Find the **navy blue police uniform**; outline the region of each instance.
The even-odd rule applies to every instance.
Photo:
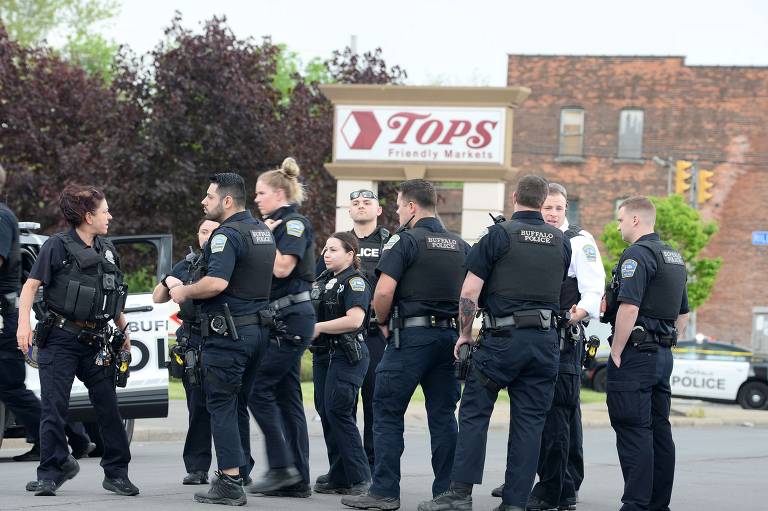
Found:
[[[310,222],[296,211],[295,204],[279,208],[268,217],[272,220],[282,220],[281,224],[275,227],[274,236],[277,248],[281,254],[295,256],[298,262],[290,275],[284,278],[273,278],[270,299],[270,309],[276,312],[280,328],[272,330],[267,350],[267,355],[258,369],[254,385],[248,401],[249,407],[264,435],[270,470],[296,466],[302,478],[300,485],[283,489],[286,495],[291,495],[293,490],[305,497],[309,483],[309,440],[300,381],[301,358],[314,333],[315,312],[310,299],[310,289],[315,277],[314,238]]]
[[[370,357],[370,362],[362,385],[360,394],[362,398],[364,423],[363,443],[371,470],[373,471],[375,460],[373,438],[373,419],[374,411],[373,404],[376,376],[376,370],[386,347],[386,340],[377,325],[374,314],[370,316],[367,334],[367,346]],[[373,233],[363,238],[358,237],[359,247],[358,256],[361,261],[360,271],[370,285],[371,290],[375,290],[378,278],[375,270],[379,262],[384,247],[390,236],[390,232],[385,227],[378,227]],[[321,275],[326,268],[322,257],[319,257],[317,265],[317,275]],[[349,232],[355,234],[354,229]]]
[[[4,204],[0,203],[0,255],[2,262],[0,269],[0,308],[2,315],[2,328],[0,328],[0,399],[14,414],[17,419],[25,428],[29,440],[36,445],[39,441],[40,404],[33,392],[25,387],[25,363],[23,355],[17,348],[16,335],[18,319],[17,298],[20,285],[21,270],[18,221],[12,211]]]
[[[203,472],[207,473],[211,466],[212,454],[211,418],[206,407],[205,396],[201,385],[191,383],[185,370],[182,381],[185,392],[188,411],[188,427],[183,450],[183,460],[188,474]],[[185,350],[195,350],[199,352],[202,346],[201,326],[199,310],[192,301],[188,300],[181,305],[178,316],[184,322],[176,331],[177,343],[184,346]],[[174,265],[170,275],[189,285],[199,280],[205,272],[203,265],[203,254],[190,252],[186,257]]]
[[[207,408],[211,418],[211,426],[218,467],[222,469],[237,467],[247,467],[250,456],[249,419],[247,408],[247,401],[259,361],[264,354],[268,333],[261,311],[267,307],[275,252],[274,238],[264,223],[254,218],[249,211],[241,211],[227,218],[212,234],[203,251],[207,275],[228,281],[228,287],[216,296],[203,300],[195,300],[195,305],[200,305],[201,335],[203,339],[201,362]],[[227,317],[228,309],[234,328],[234,332]]]
[[[618,454],[625,482],[622,511],[649,510],[668,510],[672,491],[675,460],[675,450],[669,419],[671,398],[670,377],[673,366],[671,347],[676,341],[675,323],[678,316],[689,312],[686,285],[687,275],[684,261],[678,252],[662,241],[656,233],[642,236],[624,251],[613,271],[613,279],[606,292],[607,308],[602,320],[615,326],[615,314],[621,302],[640,307],[635,328],[621,355],[621,366],[617,368],[610,357],[607,368],[607,401],[610,420],[616,434]]]
[[[89,332],[103,332],[108,321],[119,316],[124,306],[127,290],[122,284],[119,257],[113,245],[107,239],[96,236],[90,248],[73,229],[52,236],[44,243],[28,277],[40,281],[44,287],[43,297],[49,320],[53,320],[53,325],[46,339],[39,340],[38,360],[42,402],[40,429],[41,453],[37,473],[39,481],[51,480],[59,484],[65,480],[63,467],[67,461],[69,453],[65,431],[71,389],[75,375],[87,386],[90,399],[97,413],[103,444],[102,466],[106,477],[110,479],[127,479],[128,465],[131,458],[128,440],[119,411],[115,390],[115,364],[99,365],[95,363],[98,347],[89,342]]]
[[[344,336],[327,334],[322,334],[312,342],[312,350],[316,356],[324,354],[328,364],[319,368],[314,378],[316,399],[315,406],[321,418],[329,462],[327,490],[333,491],[369,481],[371,476],[368,462],[356,423],[356,400],[368,369],[370,358],[365,336],[367,326],[364,321],[360,328]],[[365,311],[367,321],[372,292],[361,272],[351,266],[336,275],[327,272],[322,279],[316,282],[318,298],[318,322],[330,321],[345,316],[349,310],[358,307]]]
[[[474,245],[467,259],[466,268],[484,281],[479,305],[484,309],[483,337],[473,359],[462,397],[459,418],[460,431],[451,480],[466,484],[481,484],[484,466],[488,425],[499,390],[507,388],[510,398],[510,428],[503,500],[504,505],[526,507],[536,472],[542,431],[546,415],[552,402],[559,361],[559,343],[554,321],[559,308],[560,289],[570,264],[571,250],[569,241],[560,230],[545,223],[539,211],[521,211],[513,214],[511,220],[490,227],[487,234]]]
[[[455,411],[460,392],[453,365],[453,348],[458,336],[457,330],[458,300],[465,273],[463,265],[470,246],[458,236],[447,231],[436,217],[419,219],[412,229],[391,236],[385,247],[376,271],[397,281],[391,315],[400,317],[390,320],[390,330],[399,327],[399,348],[394,345],[395,334],[391,332],[384,355],[376,370],[376,385],[374,395],[374,434],[375,466],[370,493],[389,498],[400,498],[400,460],[404,447],[404,414],[418,384],[424,391],[431,440],[432,464],[435,478],[431,489],[435,496],[448,488],[457,435]]]

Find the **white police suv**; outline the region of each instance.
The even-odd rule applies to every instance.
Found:
[[[674,366],[670,381],[673,396],[717,402],[737,403],[747,409],[768,409],[768,360],[754,354],[749,350],[738,346],[716,342],[698,342],[694,340],[680,341],[673,350]],[[584,371],[583,382],[597,391],[605,392],[606,366],[609,354],[601,350],[593,365]]]

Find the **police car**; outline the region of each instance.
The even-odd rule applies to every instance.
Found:
[[[176,328],[176,314],[178,307],[172,302],[164,304],[153,304],[150,292],[129,293],[125,309],[132,344],[130,374],[126,388],[117,388],[120,412],[130,441],[132,437],[135,419],[145,418],[168,417],[168,372],[166,368],[168,337],[169,330]],[[141,235],[137,236],[109,236],[119,252],[124,273],[137,270],[154,274],[157,279],[162,275],[170,272],[172,260],[172,237],[168,235]],[[87,389],[76,377],[71,390],[69,420],[84,422],[90,436],[98,446],[93,455],[98,455],[102,450],[101,440],[94,410],[90,402]],[[22,283],[26,280],[41,246],[48,237],[34,233],[40,227],[38,223],[20,222],[20,235],[22,274]],[[0,400],[0,446],[4,438],[22,438],[26,436],[22,426],[16,423],[12,414]],[[27,355],[26,386],[39,396],[40,386],[34,352]]]
[[[716,342],[699,342],[695,340],[680,341],[673,350],[674,366],[670,381],[673,396],[717,402],[737,403],[747,409],[768,409],[768,360],[753,354],[750,350],[734,345]],[[601,350],[593,365],[584,371],[583,382],[597,391],[605,392],[606,384],[606,368],[609,352]]]

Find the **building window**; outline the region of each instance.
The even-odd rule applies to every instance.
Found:
[[[569,225],[580,225],[580,216],[579,199],[568,197],[568,204],[566,214],[566,218],[568,219]]]
[[[623,159],[640,159],[642,156],[642,144],[644,117],[644,111],[635,109],[625,109],[620,112],[619,132],[618,153],[618,158]]]
[[[583,109],[573,108],[566,108],[561,111],[559,156],[574,156],[581,157],[583,153],[584,115]]]

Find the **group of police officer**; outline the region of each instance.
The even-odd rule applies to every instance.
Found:
[[[325,258],[328,270],[319,261],[315,296],[323,328],[315,327],[313,235],[310,222],[296,211],[303,198],[296,162],[288,158],[281,167],[258,177],[255,202],[265,220],[256,220],[246,208],[245,180],[235,173],[214,173],[202,203],[206,219],[197,227],[202,254],[189,254],[154,290],[154,300],[178,302],[184,323],[177,333],[190,417],[184,460],[188,473],[183,484],[207,484],[212,436],[218,469],[207,490],[194,494],[197,502],[236,505],[246,504],[246,492],[293,497],[309,497],[308,441],[299,380],[300,359],[307,346],[314,352],[315,381],[326,387],[315,398],[325,429],[330,471],[316,480],[315,492],[341,494],[343,505],[361,509],[398,509],[405,412],[418,384],[424,391],[432,447],[433,499],[419,504],[419,510],[472,510],[472,486],[482,482],[488,424],[500,389],[510,393],[510,424],[505,482],[493,492],[503,498],[498,510],[574,509],[583,474],[579,394],[585,322],[600,318],[613,326],[608,377],[608,405],[625,482],[622,510],[668,509],[674,469],[674,449],[669,422],[671,347],[684,328],[687,312],[685,261],[654,233],[655,209],[646,197],[630,197],[619,206],[619,229],[630,246],[620,258],[602,303],[604,272],[593,236],[566,221],[567,193],[563,187],[532,175],[521,177],[513,194],[514,214],[509,221],[499,218],[473,247],[444,227],[436,215],[436,191],[431,183],[418,179],[401,182],[396,200],[401,227],[393,235],[376,224],[381,208],[373,191],[360,189],[350,195],[354,237],[335,236],[341,259]],[[122,312],[125,290],[115,248],[104,238],[111,218],[103,193],[85,187],[62,193],[62,212],[74,229],[48,239],[21,294],[17,342],[23,352],[31,345],[29,314],[37,287],[44,285],[43,345],[39,347],[43,410],[40,430],[42,459],[37,479],[27,486],[39,495],[51,495],[80,468],[66,449],[64,430],[69,388],[75,375],[87,384],[105,437],[104,488],[125,496],[139,493],[127,477],[129,447],[119,421],[114,390],[114,366],[102,359],[130,348]],[[260,480],[250,481],[249,408],[265,435],[269,468]],[[359,387],[363,387],[364,437],[340,447],[338,431],[349,433]],[[463,393],[453,367],[456,359],[471,346],[472,360]],[[357,250],[363,261],[360,271],[337,262]],[[350,365],[347,371],[333,368],[336,355]],[[482,315],[481,335],[473,339],[473,323]],[[345,291],[359,294],[329,305]],[[461,398],[458,423],[454,410]]]

